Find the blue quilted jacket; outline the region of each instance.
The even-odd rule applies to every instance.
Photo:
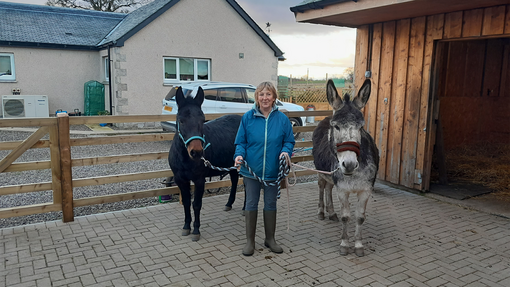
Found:
[[[283,152],[287,152],[291,157],[292,155],[295,142],[291,124],[288,118],[274,106],[267,119],[263,115],[254,105],[254,108],[243,115],[238,131],[235,142],[236,149],[234,159],[240,154],[257,176],[264,180],[276,180],[278,175],[279,163],[279,155]],[[243,165],[240,172],[244,177],[254,178]]]

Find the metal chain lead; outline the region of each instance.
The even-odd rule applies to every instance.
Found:
[[[281,195],[280,186],[281,181],[285,179],[288,175],[290,171],[290,167],[287,162],[285,157],[283,155],[279,160],[279,170],[277,180],[274,182],[268,182],[263,180],[256,175],[248,165],[246,161],[242,160],[244,165],[250,173],[257,180],[265,186],[278,186],[277,198],[279,199]],[[215,170],[228,172],[233,169],[237,169],[237,167],[235,166],[228,168],[224,168],[213,166],[209,161],[202,157],[205,166]]]
[[[201,158],[204,162],[204,164],[205,166],[215,170],[228,172],[229,171],[235,169],[237,169],[237,167],[235,166],[229,168],[225,168],[213,166],[210,162],[203,157]]]

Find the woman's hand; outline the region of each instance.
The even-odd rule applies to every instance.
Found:
[[[243,157],[241,156],[237,156],[235,159],[235,166],[237,166],[238,171],[240,170],[242,162],[243,162]]]
[[[288,153],[286,152],[282,152],[279,156],[280,159],[283,155],[284,156],[287,158],[288,157]]]

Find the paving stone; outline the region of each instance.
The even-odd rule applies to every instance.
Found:
[[[362,228],[364,237],[365,257],[353,255],[341,256],[339,250],[341,223],[317,219],[317,182],[294,185],[288,210],[285,192],[279,200],[276,239],[284,249],[284,254],[275,254],[263,246],[264,232],[262,217],[258,218],[255,255],[248,257],[242,256],[241,251],[246,241],[244,221],[238,204],[230,213],[222,211],[227,195],[203,198],[201,238],[197,243],[180,235],[183,219],[182,207],[178,203],[79,217],[69,224],[57,221],[0,229],[0,286],[234,286],[492,286],[497,287],[510,286],[510,219],[467,209],[376,183],[376,192],[368,203],[367,218]],[[348,226],[351,247],[354,243],[354,224],[352,219]],[[242,201],[243,194],[239,192],[237,200]],[[350,197],[351,204],[357,199]]]

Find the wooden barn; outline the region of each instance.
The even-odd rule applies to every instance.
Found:
[[[433,158],[439,159],[440,166],[445,164],[441,152],[450,150],[460,145],[479,144],[510,144],[510,0],[310,0],[290,8],[298,22],[304,22],[357,28],[355,71],[355,83],[358,88],[367,76],[372,80],[372,95],[368,104],[365,108],[366,128],[374,138],[380,150],[381,161],[378,178],[391,183],[422,191],[429,191]]]

